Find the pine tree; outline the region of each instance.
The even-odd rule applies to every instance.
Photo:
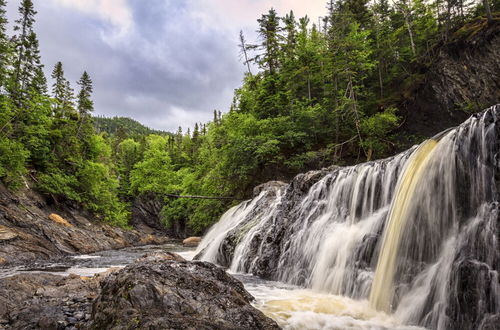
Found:
[[[214,124],[218,124],[218,119],[217,110],[214,109],[213,114],[213,122]]]
[[[32,91],[38,94],[43,96],[47,96],[48,95],[48,91],[47,80],[44,73],[42,66],[41,66],[36,69],[34,78],[31,82],[30,86]]]
[[[200,134],[198,122],[197,124],[196,122],[194,127],[192,139],[195,144],[198,142],[199,136]]]
[[[285,53],[288,55],[292,55],[295,48],[297,44],[297,29],[296,31],[297,24],[293,11],[289,11],[291,12],[282,19],[285,24],[286,38]]]
[[[5,0],[0,0],[0,94],[2,91],[2,87],[5,87],[10,59],[10,46],[6,32],[6,28],[8,21],[7,21],[5,8],[6,4]]]
[[[80,117],[81,118],[90,116],[90,114],[93,110],[93,102],[91,99],[92,91],[93,93],[92,81],[90,77],[86,71],[84,71],[80,79],[77,83],[80,87],[80,91],[77,97],[77,107]]]
[[[37,74],[37,70],[42,67],[40,60],[39,46],[36,34],[33,30],[33,26],[35,19],[36,12],[34,8],[32,0],[22,0],[19,10],[20,17],[15,23],[14,31],[18,33],[14,38],[14,69],[11,89],[11,93],[15,101],[19,104],[23,96],[31,85],[32,81]]]
[[[64,73],[63,66],[61,62],[57,62],[54,68],[51,76],[54,81],[54,83],[52,87],[52,91],[54,99],[54,112],[58,117],[62,117],[70,115],[73,111],[73,90],[70,85],[69,81],[64,77]]]
[[[266,14],[265,14],[258,20],[259,26],[258,34],[262,42],[260,47],[264,52],[263,54],[257,56],[257,61],[261,67],[266,69],[270,74],[274,74],[279,69],[279,56],[280,52],[279,35],[281,31],[280,23],[280,19],[274,9],[272,9]]]

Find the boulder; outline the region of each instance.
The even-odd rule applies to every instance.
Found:
[[[49,215],[48,218],[56,223],[69,227],[73,226],[65,219],[59,215],[54,213],[53,213]]]
[[[202,240],[201,237],[191,237],[184,239],[183,242],[182,242],[184,246],[188,246],[193,247],[197,246],[201,241]]]
[[[174,261],[167,258],[157,258],[154,262],[141,260],[123,269],[108,276],[101,284],[101,293],[93,304],[91,322],[88,326],[92,329],[279,329],[277,324],[251,305],[252,296],[246,291],[241,283],[213,264],[202,262]]]

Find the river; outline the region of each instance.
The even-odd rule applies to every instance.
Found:
[[[358,301],[345,297],[322,293],[292,285],[279,282],[267,281],[248,274],[230,273],[244,283],[246,289],[256,298],[253,305],[275,320],[284,329],[380,329],[410,329],[414,330],[423,328],[403,326],[394,318],[382,312],[376,311],[369,307],[368,301]],[[82,276],[89,276],[106,271],[111,268],[123,268],[146,253],[165,252],[169,251],[177,253],[189,260],[194,256],[194,250],[174,244],[168,244],[160,246],[148,246],[127,248],[119,250],[104,251],[90,254],[65,257],[51,262],[43,261],[6,268],[0,268],[0,279],[22,273],[51,273],[66,276],[70,274],[76,274]]]

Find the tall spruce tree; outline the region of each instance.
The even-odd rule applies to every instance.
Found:
[[[280,23],[280,19],[274,9],[270,9],[268,13],[263,15],[259,20],[258,18],[259,28],[258,33],[262,43],[260,47],[263,51],[263,54],[259,55],[257,61],[261,67],[267,69],[270,74],[274,74],[277,70],[279,66],[279,62],[280,46],[279,41],[280,37],[279,34],[281,30]]]
[[[89,117],[91,112],[94,110],[93,105],[93,100],[92,102],[91,97],[93,90],[92,81],[88,73],[84,71],[80,79],[77,83],[80,87],[80,90],[77,96],[77,109],[79,113],[80,118]]]
[[[20,16],[15,22],[14,30],[18,34],[13,38],[14,48],[14,69],[11,87],[11,93],[15,102],[19,105],[22,98],[25,95],[37,73],[37,71],[41,66],[39,46],[36,34],[33,29],[36,12],[34,8],[32,0],[22,0],[21,4],[18,11]]]
[[[6,28],[8,21],[7,21],[5,8],[6,4],[5,0],[0,0],[0,94],[5,85],[7,77],[8,70],[8,66],[10,61],[10,47],[8,38],[6,32]]]
[[[54,112],[57,117],[62,117],[69,116],[74,110],[73,105],[73,91],[68,80],[65,78],[63,66],[61,62],[57,62],[53,69],[51,77],[55,81],[52,87],[52,91],[54,99]]]

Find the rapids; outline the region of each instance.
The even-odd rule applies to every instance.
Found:
[[[482,328],[500,321],[500,303],[498,225],[500,166],[500,106],[495,106],[473,116],[459,127],[448,130],[392,158],[346,167],[328,169],[299,175],[288,184],[274,185],[262,190],[258,196],[229,210],[206,235],[197,251],[197,258],[227,267],[231,272],[253,274],[265,279],[293,285],[296,289],[278,294],[275,300],[261,299],[260,308],[290,329],[311,328],[352,329],[375,328],[396,328],[403,325],[424,327],[432,329],[471,329]],[[354,319],[352,326],[342,322]]]

